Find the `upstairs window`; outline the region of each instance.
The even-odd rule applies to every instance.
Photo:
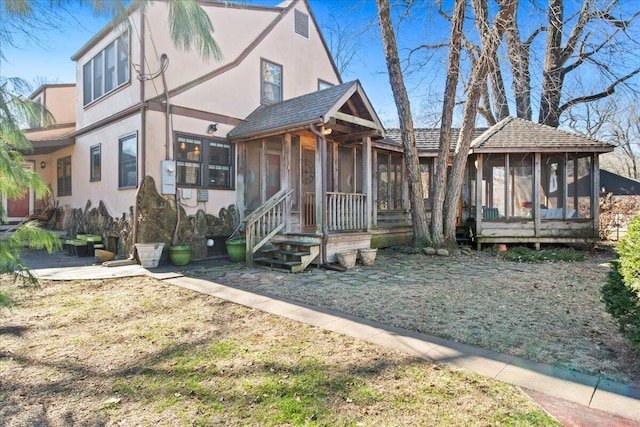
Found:
[[[219,140],[207,139],[194,136],[176,135],[177,184],[183,186],[229,189],[233,187],[233,152],[231,144]]]
[[[263,59],[261,62],[261,103],[270,104],[276,103],[282,101],[282,66],[270,62]]]
[[[294,9],[294,32],[299,35],[308,39],[309,37],[309,18],[307,14],[297,9]]]
[[[129,81],[129,33],[127,31],[107,46],[90,60],[83,67],[83,104],[86,105],[118,88]]]

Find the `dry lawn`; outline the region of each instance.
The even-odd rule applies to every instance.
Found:
[[[40,289],[19,289],[4,277],[0,285],[11,289],[20,305],[0,313],[0,426],[62,426],[297,425],[339,426],[470,425],[557,425],[517,389],[464,371],[417,360],[373,345],[178,288],[150,278],[134,278],[103,281],[45,282]]]

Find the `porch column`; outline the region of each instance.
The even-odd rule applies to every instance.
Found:
[[[373,206],[372,201],[372,157],[371,138],[367,136],[363,140],[363,191],[365,195],[365,210],[366,214],[365,221],[366,230],[369,231],[372,221]]]
[[[475,188],[474,190],[476,195],[475,218],[475,228],[474,232],[476,237],[482,234],[482,227],[484,195],[483,196],[484,187],[482,179],[483,173],[483,154],[477,154],[476,159],[476,177]],[[481,244],[476,238],[477,250],[481,250]]]
[[[236,151],[237,167],[235,176],[236,180],[236,199],[241,221],[244,217],[246,208],[245,201],[245,182],[244,182],[246,163],[246,150],[247,144],[243,142],[236,144]]]
[[[281,174],[281,187],[287,190],[287,191],[291,189],[291,134],[287,132],[284,136],[282,169]],[[288,233],[291,232],[291,211],[292,201],[290,195],[285,202],[284,208],[285,226],[284,232]]]
[[[539,238],[541,235],[541,222],[540,215],[541,193],[541,153],[537,151],[534,155],[534,194],[533,201],[534,233],[536,238]],[[535,244],[537,250],[541,249],[539,241],[535,243]]]
[[[324,203],[326,196],[326,189],[327,185],[326,174],[326,169],[325,165],[326,161],[326,152],[327,150],[325,138],[322,138],[316,135],[315,166],[316,175],[315,184],[315,212],[316,234],[323,235],[323,231],[325,215]]]

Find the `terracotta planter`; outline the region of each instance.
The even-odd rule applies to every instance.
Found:
[[[169,258],[173,265],[179,266],[183,266],[189,264],[191,257],[191,253],[192,249],[190,245],[175,245],[169,246]]]
[[[236,240],[227,240],[226,243],[227,253],[231,261],[238,262],[242,262],[246,261],[246,241],[242,239]]]

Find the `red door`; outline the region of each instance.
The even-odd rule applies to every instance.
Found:
[[[10,218],[26,218],[29,214],[29,191],[27,191],[22,198],[15,200],[8,200],[7,205],[7,216]]]

